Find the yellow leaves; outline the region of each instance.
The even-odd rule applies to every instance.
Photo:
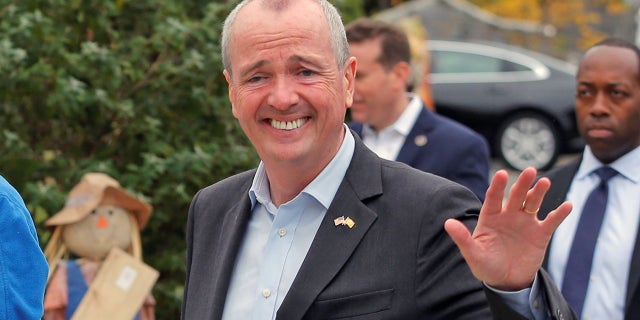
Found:
[[[515,0],[511,1],[507,0],[489,1],[492,4],[483,8],[500,16],[511,18],[526,20],[534,20],[539,21],[542,17],[542,12],[537,0]]]
[[[576,40],[580,47],[585,48],[607,35],[598,30],[598,26],[601,22],[605,13],[609,15],[617,15],[627,12],[629,9],[624,0],[561,0],[563,1],[543,0],[467,0],[479,7],[502,17],[515,19],[532,20],[544,24],[550,24],[559,29],[566,28],[576,28],[579,32],[579,36]]]
[[[470,0],[470,2],[483,9],[502,17],[527,20],[540,20],[542,13],[540,6],[536,0]]]
[[[629,8],[624,2],[614,1],[609,0],[606,6],[606,9],[608,13],[613,14],[621,14],[626,12],[630,9]]]

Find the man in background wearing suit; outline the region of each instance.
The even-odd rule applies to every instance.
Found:
[[[553,183],[539,213],[541,218],[559,203],[569,199],[574,205],[574,213],[563,222],[554,234],[545,264],[550,273],[578,314],[585,319],[640,319],[640,238],[637,233],[640,220],[640,121],[640,51],[631,43],[617,39],[607,39],[598,43],[586,52],[579,66],[576,91],[576,117],[579,130],[587,145],[579,159],[545,174]],[[590,193],[602,181],[594,171],[604,165],[612,169],[608,183],[604,183],[608,188],[608,197],[601,213],[601,220],[592,222],[592,229],[588,229],[587,217],[599,216],[592,209],[598,205],[589,204]],[[584,243],[592,242],[596,248],[584,248]],[[581,269],[585,269],[583,279],[578,278]],[[597,238],[588,241],[589,234]]]
[[[472,130],[453,120],[437,114],[425,107],[424,103],[418,95],[407,92],[411,75],[411,56],[409,40],[401,28],[392,24],[370,18],[362,18],[352,22],[345,27],[351,53],[358,61],[354,99],[350,112],[353,122],[348,124],[362,139],[365,144],[382,158],[399,161],[426,172],[435,174],[461,184],[471,190],[482,202],[488,185],[489,163],[489,148],[484,138]]]
[[[254,0],[241,2],[226,18],[222,34],[222,54],[232,111],[262,160],[257,168],[228,178],[198,191],[193,200],[188,215],[186,273],[182,319],[195,319],[480,319],[500,319],[545,318],[545,308],[557,318],[569,319],[572,313],[544,272],[539,272],[548,240],[557,226],[571,211],[570,203],[562,204],[542,222],[535,215],[550,182],[543,178],[530,190],[537,172],[532,168],[525,170],[514,184],[503,207],[503,199],[508,177],[506,170],[497,172],[483,204],[469,190],[453,182],[394,161],[382,160],[367,148],[344,124],[346,110],[352,104],[357,60],[351,56],[339,12],[326,0]]]

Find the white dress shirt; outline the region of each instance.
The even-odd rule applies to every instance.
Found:
[[[389,160],[396,160],[399,153],[408,135],[411,131],[423,107],[421,99],[416,95],[410,94],[411,99],[408,105],[398,119],[391,125],[377,132],[370,126],[364,123],[362,132],[363,142],[368,148],[372,150],[380,157]]]
[[[606,212],[594,253],[590,282],[587,290],[581,319],[605,319],[609,320],[624,319],[625,304],[630,265],[640,220],[640,146],[609,165],[619,173],[609,180],[609,193]],[[561,289],[566,265],[576,229],[586,200],[591,191],[599,183],[599,179],[593,171],[603,165],[595,157],[588,146],[584,151],[583,159],[567,193],[567,199],[573,203],[573,211],[555,231],[549,254],[549,272]]]
[[[308,185],[295,198],[279,207],[275,206],[271,200],[268,178],[263,163],[260,163],[249,192],[253,210],[245,237],[238,256],[231,280],[223,313],[222,320],[251,319],[275,319],[276,312],[284,299],[309,249],[322,220],[338,189],[352,158],[355,147],[355,139],[345,124],[346,134],[340,149],[334,158],[312,182]]]

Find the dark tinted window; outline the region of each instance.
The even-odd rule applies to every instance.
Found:
[[[523,65],[511,62],[512,61],[502,60],[503,64],[502,70],[510,72],[515,71],[532,71],[531,69]]]
[[[470,53],[442,51],[432,50],[432,73],[487,73],[494,72],[517,71],[531,71],[525,66],[498,58]]]

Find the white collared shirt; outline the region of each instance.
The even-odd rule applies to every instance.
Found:
[[[268,178],[263,163],[260,163],[249,192],[253,210],[246,233],[235,264],[222,316],[222,320],[249,319],[275,319],[276,313],[292,284],[309,249],[317,231],[342,181],[353,156],[356,141],[345,124],[346,134],[340,149],[332,160],[312,182],[308,185],[293,200],[276,207],[271,200]]]
[[[591,278],[587,291],[581,319],[606,319],[610,320],[623,319],[630,265],[640,221],[640,146],[608,165],[620,173],[609,180],[609,196],[604,219],[594,253]],[[593,171],[603,165],[595,157],[588,146],[584,151],[583,159],[567,193],[567,199],[573,203],[573,211],[555,231],[549,254],[549,273],[561,289],[566,265],[576,229],[586,200],[591,191],[599,183],[599,179]]]
[[[397,120],[391,125],[377,132],[370,126],[364,123],[362,133],[363,139],[363,143],[372,150],[380,157],[389,160],[396,160],[399,153],[405,142],[406,138],[411,131],[423,107],[422,102],[418,96],[410,94],[411,99],[408,105]]]

